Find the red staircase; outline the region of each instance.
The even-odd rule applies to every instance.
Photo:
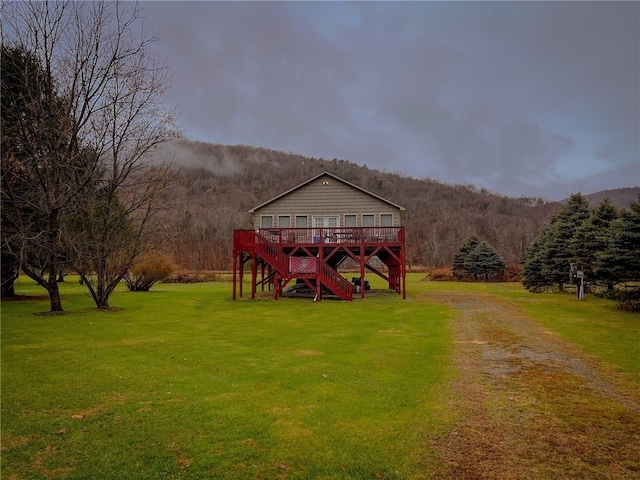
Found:
[[[317,260],[317,268],[315,274],[299,274],[290,271],[290,256],[258,232],[246,230],[236,232],[240,234],[234,240],[236,251],[241,250],[254,254],[272,267],[275,271],[274,278],[278,280],[276,287],[276,299],[281,290],[292,278],[298,277],[308,279],[313,277],[316,281],[316,287],[321,293],[322,286],[343,300],[353,300],[353,285],[319,258]]]
[[[352,300],[353,296],[353,287],[351,283],[343,277],[335,270],[322,261],[319,266],[318,279],[319,282],[336,295],[343,300]]]

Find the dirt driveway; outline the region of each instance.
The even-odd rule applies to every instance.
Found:
[[[461,376],[452,384],[455,395],[452,407],[462,415],[458,428],[437,439],[433,447],[446,466],[434,477],[452,479],[640,479],[640,392],[629,384],[629,377],[614,371],[532,320],[516,305],[504,299],[487,294],[447,293],[429,298],[452,306],[460,313],[452,323],[455,345],[454,360]]]

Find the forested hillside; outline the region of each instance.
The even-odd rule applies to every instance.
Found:
[[[559,208],[559,204],[547,202],[539,198],[511,198],[469,185],[447,185],[432,179],[416,179],[396,173],[382,172],[344,160],[327,160],[304,157],[299,155],[246,146],[225,146],[181,140],[153,153],[155,161],[171,161],[176,173],[173,185],[163,198],[166,209],[162,214],[162,228],[157,239],[163,250],[172,256],[179,267],[188,270],[230,269],[233,229],[250,227],[248,210],[326,170],[406,208],[404,223],[407,233],[407,253],[410,266],[440,267],[450,265],[457,250],[471,235],[475,235],[495,248],[508,264],[522,263],[529,243],[539,232],[550,214]],[[639,189],[629,189],[628,202],[616,197],[616,203],[623,202],[623,207],[636,196]]]

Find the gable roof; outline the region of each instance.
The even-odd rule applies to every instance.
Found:
[[[402,211],[406,210],[405,208],[386,199],[364,189],[337,176],[331,173],[325,171],[298,185],[271,199],[249,210],[249,213],[253,214],[257,210],[289,194],[324,176],[328,176],[342,183],[360,191],[368,195],[384,202]]]

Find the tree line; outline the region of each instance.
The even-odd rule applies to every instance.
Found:
[[[406,211],[402,221],[407,231],[407,256],[409,267],[429,267],[438,268],[450,266],[460,245],[473,234],[492,245],[508,265],[523,263],[527,245],[537,234],[551,212],[559,207],[554,203],[533,197],[512,198],[470,185],[448,185],[429,178],[417,179],[402,174],[376,170],[345,160],[326,160],[249,146],[230,146],[201,143],[183,139],[171,144],[171,157],[177,170],[171,190],[163,194],[163,203],[168,207],[162,215],[163,232],[157,237],[164,251],[173,255],[179,268],[187,270],[228,270],[232,256],[231,232],[235,228],[250,228],[248,210],[300,184],[323,171],[328,171],[348,181],[405,207]]]
[[[561,291],[572,282],[571,273],[571,266],[582,271],[588,283],[600,289],[612,292],[617,286],[628,285],[635,291],[639,291],[640,273],[640,193],[635,201],[631,202],[628,209],[619,209],[606,198],[596,207],[590,207],[583,195],[575,193],[560,211],[552,215],[540,233],[529,245],[524,265],[522,283],[528,290],[536,292],[554,288]]]

